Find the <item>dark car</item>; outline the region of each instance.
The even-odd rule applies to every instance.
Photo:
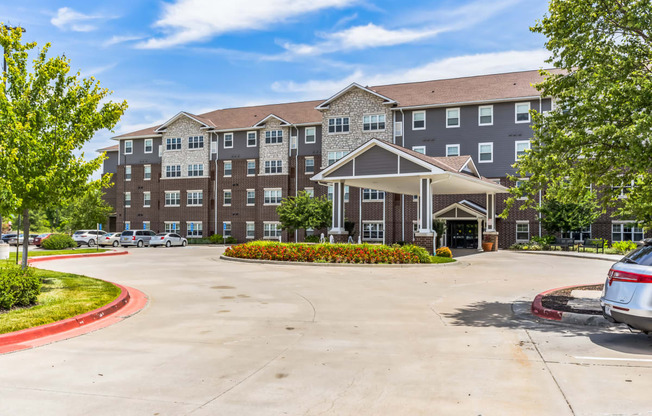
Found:
[[[35,237],[33,241],[34,245],[40,247],[43,241],[44,240],[50,237],[53,233],[43,233],[45,234],[41,234]]]
[[[9,233],[7,234],[3,234],[1,238],[3,242],[8,244],[10,239],[14,238],[18,235],[15,233]]]

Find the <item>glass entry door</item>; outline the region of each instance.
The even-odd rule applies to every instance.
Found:
[[[463,249],[476,249],[478,244],[478,226],[477,221],[452,221],[448,220],[448,245],[450,248]]]

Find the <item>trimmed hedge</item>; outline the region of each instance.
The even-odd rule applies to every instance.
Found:
[[[42,248],[49,250],[59,250],[68,248],[77,247],[77,243],[69,236],[64,234],[54,234],[42,241]]]
[[[34,269],[28,268],[24,270],[20,267],[15,265],[8,264],[0,269],[0,309],[10,309],[17,306],[27,306],[36,303],[39,293],[40,295],[41,282],[39,277],[35,276]]]

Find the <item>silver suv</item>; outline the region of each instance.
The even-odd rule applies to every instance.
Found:
[[[145,245],[149,246],[150,240],[157,235],[156,233],[150,230],[144,230],[126,230],[122,232],[119,241],[121,246],[127,247],[130,246],[142,247]]]
[[[77,244],[79,246],[83,244],[87,245],[92,248],[97,242],[99,238],[103,236],[107,232],[99,230],[78,230],[73,234],[72,238]]]
[[[633,328],[652,335],[652,239],[647,239],[642,246],[629,253],[622,259],[613,265],[609,271],[600,302],[602,307],[604,317],[611,322],[624,323]]]

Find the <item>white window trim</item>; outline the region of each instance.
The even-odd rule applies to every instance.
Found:
[[[224,133],[223,138],[223,146],[225,149],[229,149],[233,148],[234,140],[234,133]],[[231,146],[227,146],[226,143],[226,137],[229,136],[231,137]]]
[[[265,160],[262,164],[263,173],[261,175],[273,176],[278,175],[283,175],[288,173],[284,173],[283,168],[284,162],[283,164],[283,159],[274,159],[272,160]],[[265,164],[266,162],[270,162],[270,170],[272,169],[271,162],[275,162],[280,162],[280,166],[281,172],[276,172],[272,173],[272,172],[269,173],[265,172],[266,167]],[[276,168],[278,171],[278,163],[277,164]]]
[[[223,170],[222,168],[223,173],[223,177],[228,178],[232,177],[233,173],[233,164],[232,160],[226,160],[224,161],[223,162]],[[228,162],[231,166],[231,170],[230,168],[231,174],[227,175],[226,176],[226,171],[225,167]]]
[[[517,220],[515,226],[515,234],[516,242],[519,243],[525,243],[529,242],[530,238],[530,222],[526,220]],[[518,239],[518,225],[522,225],[523,224],[527,224],[528,228],[528,237],[526,240],[522,239]]]
[[[256,174],[256,160],[254,159],[248,159],[247,162],[247,174],[246,176],[250,177],[254,177]],[[254,163],[254,173],[252,174],[249,173],[248,165],[250,161]]]
[[[383,113],[371,113],[367,114],[363,114],[362,121],[362,132],[365,133],[369,133],[386,131],[387,129],[387,115]],[[376,129],[364,130],[364,117],[370,117],[373,116],[378,116],[376,117],[384,116],[385,120],[383,123],[385,124],[385,128],[381,129]],[[379,123],[378,121],[377,124]]]
[[[461,145],[459,144],[447,144],[446,147],[446,151],[445,156],[449,157],[448,156],[448,149],[451,148],[456,147],[458,151],[458,157],[461,153]]]
[[[246,206],[255,206],[255,201],[254,203],[250,203],[248,202],[249,198],[248,196],[249,192],[254,192],[254,202],[256,198],[255,192],[256,194],[255,189],[247,189],[246,192],[245,196],[246,200]]]
[[[246,136],[246,147],[256,147],[258,144],[258,136],[257,131],[247,131]],[[249,134],[251,134],[252,132],[255,136],[255,143],[252,145],[249,144]]]
[[[223,192],[223,206],[231,206],[233,199],[233,194],[231,189],[224,189]],[[231,203],[226,203],[226,195],[227,191],[230,195]]]
[[[124,194],[123,198],[125,208],[130,208],[131,206],[132,201],[132,197],[131,192],[124,192]],[[129,203],[127,206],[127,200],[126,196],[129,195]]]
[[[203,221],[186,221],[186,237],[189,238],[203,238]],[[197,225],[198,223],[201,227],[201,234],[200,236],[192,235],[192,236],[188,233],[190,233],[190,224],[194,224]],[[197,227],[193,227],[195,232],[197,231]]]
[[[146,191],[144,192],[143,193],[143,208],[150,208],[151,206],[151,193],[150,191]],[[145,195],[148,194],[149,194],[150,198],[149,197],[150,203],[146,205],[145,204]]]
[[[251,221],[247,221],[246,223],[245,230],[245,238],[248,239],[255,239],[255,222]],[[253,226],[254,235],[250,236],[248,234],[248,227],[251,223]]]
[[[266,203],[265,200],[265,192],[270,191],[281,191],[281,200],[283,199],[282,194],[282,188],[264,188],[263,191],[263,205],[266,206],[276,206],[280,205],[280,202],[276,203]]]
[[[347,115],[342,115],[340,116],[329,116],[326,120],[326,134],[331,135],[348,134],[351,132],[351,128],[352,124],[351,117]],[[329,129],[329,120],[332,119],[337,119],[339,118],[348,118],[349,122],[348,124],[349,128],[349,130],[345,132],[344,131],[340,132],[330,132]]]
[[[424,110],[420,111],[413,111],[412,114],[412,130],[426,130],[426,111]],[[424,126],[422,127],[417,128],[414,126],[415,122],[415,115],[422,113],[424,117],[423,118]]]
[[[151,165],[144,165],[143,170],[143,175],[144,181],[148,181],[151,180],[152,174]],[[145,177],[146,166],[150,168],[150,177],[148,178]]]
[[[187,190],[186,193],[186,206],[191,207],[201,207],[203,206],[203,202],[200,204],[188,204],[188,194],[193,193],[201,193],[202,195],[202,202],[203,200],[203,190],[199,189],[201,190]]]
[[[376,221],[370,220],[372,221],[362,221],[361,234],[362,241],[383,241],[386,232],[383,221]],[[377,224],[382,225],[383,231],[383,237],[379,238],[365,238],[364,235],[364,226],[367,224]]]
[[[131,228],[131,222],[129,221],[124,221],[125,228],[126,230],[130,230]]]
[[[313,194],[312,195],[312,197],[315,197],[315,191],[314,187],[305,187],[304,190],[305,192]]]
[[[132,165],[125,165],[125,181],[131,181],[131,177],[133,174]],[[127,168],[129,171],[129,178],[127,178]]]
[[[145,154],[149,154],[153,153],[154,146],[153,143],[153,139],[145,139],[144,141],[144,145],[143,150]],[[151,144],[151,150],[149,151],[147,151],[147,142],[150,142]]]
[[[478,143],[478,163],[493,163],[493,142],[484,142],[482,143]],[[491,153],[490,151],[491,156],[490,160],[481,160],[480,156],[481,154],[481,146],[483,146],[484,145],[489,145],[491,149]]]
[[[368,188],[361,188],[361,194],[362,202],[365,203],[369,203],[382,202],[385,200],[386,196],[386,192],[381,190],[374,189]],[[365,199],[364,196],[364,191],[365,189],[374,190],[378,193],[383,193],[383,197],[382,198],[374,199]]]
[[[518,155],[518,145],[522,143],[527,143],[529,144],[528,149],[531,149],[531,141],[529,140],[518,140],[520,141],[515,141],[515,161],[517,161],[519,160]]]
[[[174,191],[164,191],[164,207],[180,207],[181,199],[181,194],[180,190],[176,190]],[[172,205],[168,205],[166,204],[167,198],[167,194],[170,193],[178,193],[179,195],[179,204]]]
[[[493,125],[494,117],[493,105],[484,105],[478,107],[478,126],[491,126]],[[490,108],[491,110],[491,123],[482,123],[481,120],[481,110],[484,108]]]
[[[453,108],[446,108],[445,113],[446,117],[445,122],[445,127],[448,128],[457,128],[461,127],[461,112],[460,107],[455,107]],[[449,111],[454,111],[452,110],[457,110],[458,114],[458,124],[453,126],[449,126],[448,123],[449,116],[448,115]]]
[[[165,143],[163,144],[164,148],[164,151],[169,152],[178,152],[182,151],[183,147],[183,139],[180,137],[170,137],[165,139]],[[169,139],[179,139],[180,147],[179,149],[167,149],[167,140]]]
[[[267,130],[265,130],[265,140],[264,145],[269,146],[281,145],[285,142],[286,138],[286,131],[281,127],[277,127],[279,128],[271,128]],[[281,131],[281,142],[278,141],[278,134],[276,137],[276,142],[274,143],[267,143],[267,132],[272,132],[273,131]],[[290,132],[288,129],[288,134],[290,134]],[[270,133],[270,139],[272,138]],[[261,136],[261,141],[262,139],[262,134]]]
[[[143,221],[143,229],[148,230],[152,231],[151,230],[151,221]],[[148,225],[145,225],[146,224]]]
[[[232,225],[231,221],[223,221],[222,223],[222,227],[223,237],[230,237],[232,236],[233,228],[232,230]],[[227,236],[224,232],[225,229],[224,224],[228,224],[229,225],[228,230],[229,228],[229,235]]]
[[[210,154],[213,155],[217,154],[217,150],[218,142],[217,140],[211,140],[210,143]]]
[[[413,146],[412,149],[414,151],[422,154],[426,154],[426,146]],[[416,150],[419,149],[423,151]]]
[[[124,145],[124,153],[122,154],[129,155],[133,154],[133,140],[125,140]],[[130,145],[129,147],[131,151],[127,152],[127,143],[131,144]]]
[[[194,136],[189,136],[188,139],[188,151],[197,151],[202,150],[205,148],[205,144],[204,137],[203,135],[198,135]],[[201,137],[202,139],[202,146],[200,147],[194,148],[190,148],[190,139],[195,137]]]
[[[275,225],[280,226],[281,224],[280,222],[276,221],[264,221],[263,224],[263,239],[271,239],[278,240],[279,237],[277,236],[265,236],[264,234],[265,229],[265,225],[271,224],[269,225]],[[282,229],[281,231],[281,236],[282,234]]]
[[[315,158],[313,157],[305,157],[304,162],[304,173],[310,175],[314,175],[315,173]],[[306,165],[305,160],[312,160],[313,162],[313,171],[311,172],[306,171]]]
[[[515,113],[515,123],[518,124],[523,124],[530,123],[531,121],[531,117],[529,113],[529,111],[531,108],[530,102],[516,102],[515,105],[514,109]],[[517,120],[518,114],[518,106],[521,105],[527,105],[528,107],[528,120],[526,121],[519,121]]]
[[[316,127],[306,127],[304,131],[304,143],[307,144],[315,144],[317,139],[317,136],[316,131],[317,131]],[[309,129],[311,129],[314,131],[313,138],[314,138],[313,141],[308,141],[307,139],[308,135],[307,133]]]
[[[181,228],[180,226],[181,222],[179,221],[164,221],[164,231],[166,229],[165,226],[165,225],[172,224],[173,224],[176,226],[172,229],[171,233],[175,233],[181,235],[181,231],[180,233]]]

